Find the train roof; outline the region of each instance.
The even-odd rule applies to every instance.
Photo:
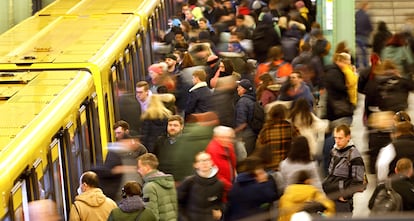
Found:
[[[57,19],[59,17],[53,16],[33,16],[27,19],[26,19],[4,33],[0,35],[0,56],[7,55],[9,52],[14,50],[23,44]]]
[[[69,10],[79,3],[83,1],[81,0],[55,0],[54,2],[48,5],[36,13],[36,15],[41,16],[59,15],[63,15],[67,14]]]
[[[134,42],[136,34],[140,31],[140,18],[136,16],[125,14],[109,14],[107,15],[97,15],[84,17],[78,16],[62,16],[47,25],[38,28],[38,32],[30,38],[23,39],[18,43],[13,46],[7,47],[9,50],[7,54],[0,57],[0,63],[7,64],[16,64],[20,65],[27,64],[77,63],[92,63],[100,67],[105,68],[112,64],[117,54],[123,53],[126,42]],[[0,45],[5,45],[8,40],[4,36],[0,36]],[[9,34],[18,36],[21,32],[17,31]],[[44,18],[40,16],[34,20],[43,20]],[[26,36],[28,34],[24,33],[22,35]]]
[[[68,14],[75,15],[83,15],[106,14],[133,14],[137,13],[138,7],[146,1],[144,0],[137,0],[133,1],[129,0],[84,0],[78,4],[69,11]],[[157,1],[147,1],[148,2],[159,2]]]

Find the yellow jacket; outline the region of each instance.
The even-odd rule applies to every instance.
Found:
[[[334,202],[327,198],[325,194],[312,185],[304,184],[291,184],[286,188],[284,193],[280,199],[279,204],[279,216],[278,221],[290,221],[291,216],[295,213],[301,211],[305,203],[305,202],[309,202],[314,201],[319,202],[327,208],[323,213],[328,216],[333,216],[335,213],[335,206]]]
[[[357,93],[358,79],[358,75],[353,71],[351,66],[346,65],[342,70],[345,76],[345,82],[348,89],[348,94],[351,102],[355,107],[357,103]]]

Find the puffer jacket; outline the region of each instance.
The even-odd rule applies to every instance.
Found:
[[[163,173],[162,171],[155,170],[144,176],[143,199],[145,203],[146,208],[152,211],[156,218],[156,220],[163,221],[176,221],[178,218],[178,207],[177,196],[174,179],[172,175]]]
[[[144,207],[144,203],[141,198],[137,195],[129,197],[122,199],[119,203],[119,207],[114,209],[113,209],[109,216],[108,221],[140,221],[138,220],[147,221],[156,221],[156,219],[152,212]],[[138,217],[139,215],[139,219],[137,219]]]
[[[89,220],[98,221],[103,221],[107,220],[110,213],[113,209],[117,207],[116,203],[111,199],[107,197],[103,194],[102,190],[98,188],[94,188],[87,191],[75,197],[75,201],[72,205],[70,212],[70,221],[81,221],[79,220],[85,221]]]

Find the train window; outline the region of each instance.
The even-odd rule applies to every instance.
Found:
[[[81,172],[88,170],[91,168],[91,163],[93,158],[91,148],[90,132],[88,123],[87,118],[88,117],[86,111],[88,102],[84,102],[84,106],[83,104],[78,111],[79,116],[78,117],[78,123],[77,132],[75,136],[79,139],[80,147],[82,151],[81,152],[83,161],[81,165]]]
[[[139,62],[139,58],[138,44],[135,39],[135,41],[131,44],[130,48],[131,60],[133,70],[134,78],[132,90],[131,92],[134,92],[135,90],[135,85],[140,79],[140,71],[141,73]]]
[[[146,61],[146,67],[148,67],[150,66],[152,61],[153,61],[152,47],[152,43],[156,42],[155,41],[154,33],[156,33],[153,29],[154,27],[152,23],[153,19],[151,17],[149,20],[149,26],[146,33],[144,49],[145,57],[150,59],[144,61]]]
[[[39,177],[40,179],[43,175],[42,165],[42,161],[41,159],[37,159],[34,163],[29,175],[30,175],[29,179],[29,183],[28,189],[30,189],[30,196],[29,194],[31,200],[36,200],[40,199],[43,192],[43,186],[39,181]]]
[[[105,94],[105,100],[106,110],[105,114],[106,122],[108,122],[109,125],[111,121],[110,120],[109,105],[108,94]],[[107,138],[108,141],[112,141],[113,140],[112,137],[113,131],[112,133],[112,128],[108,127],[106,128],[108,137]]]
[[[126,83],[124,77],[123,80],[122,80],[117,77],[120,75],[119,68],[119,62],[118,64],[114,64],[111,69],[112,73],[110,76],[110,79],[108,80],[109,84],[108,87],[112,97],[113,104],[111,104],[111,108],[112,106],[115,114],[115,121],[120,119],[119,101],[118,99],[119,91],[119,87],[124,87]],[[110,118],[108,122],[112,122],[110,120]],[[111,79],[111,76],[115,76],[113,77]],[[113,81],[117,79],[119,80],[115,81]],[[111,135],[112,131],[112,129],[110,133]]]
[[[145,41],[143,38],[144,35],[140,34],[137,34],[136,39],[138,47],[137,55],[139,70],[140,77],[139,75],[139,81],[144,80],[146,80],[146,67],[149,67],[145,65],[150,64],[150,61],[151,57],[146,54],[145,50],[149,41]]]
[[[101,134],[100,129],[99,123],[98,108],[97,96],[95,92],[90,99],[89,111],[89,115],[88,120],[90,121],[89,125],[91,126],[91,134]],[[101,140],[99,136],[92,136],[93,141],[94,159],[93,163],[94,165],[103,163],[102,149],[102,145]]]
[[[171,17],[167,17],[165,5],[165,1],[161,1],[160,8],[159,6],[160,10],[160,18],[161,26],[161,30],[166,30],[167,28],[168,19]]]
[[[131,93],[134,92],[134,75],[133,68],[132,57],[131,53],[133,53],[133,51],[128,48],[132,48],[129,46],[128,47],[124,52],[124,57],[125,69],[127,77],[128,77],[126,81],[126,87],[127,91]]]

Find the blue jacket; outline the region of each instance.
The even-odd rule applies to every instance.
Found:
[[[236,127],[237,127],[244,123],[247,123],[253,118],[254,104],[256,100],[255,96],[253,92],[249,92],[247,93],[242,95],[238,101],[236,105],[235,111],[236,111],[235,117]],[[247,127],[251,130],[249,126]]]
[[[258,214],[268,212],[273,201],[277,200],[277,189],[274,181],[270,176],[268,181],[260,183],[259,184],[251,173],[243,172],[238,175],[228,196],[228,202],[229,206],[227,211],[225,215],[225,220],[237,220]]]
[[[186,117],[191,114],[194,113],[203,113],[211,110],[211,104],[210,100],[211,100],[212,93],[208,87],[206,82],[200,82],[202,83],[198,83],[192,87],[189,91],[190,91],[185,109],[185,115]]]

